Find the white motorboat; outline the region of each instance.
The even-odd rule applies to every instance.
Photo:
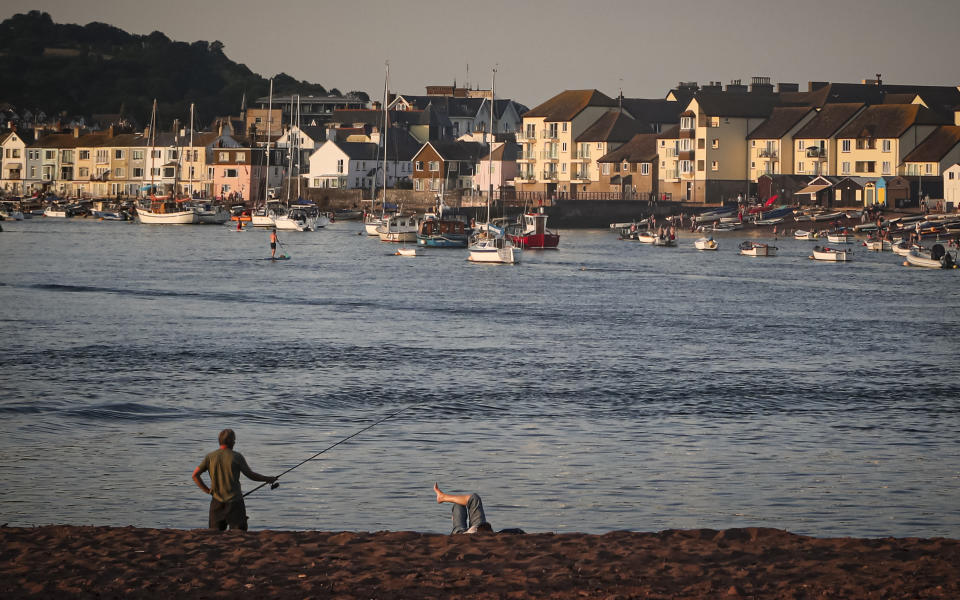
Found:
[[[654,246],[669,247],[676,247],[677,243],[675,239],[668,235],[664,234],[664,235],[657,236],[653,244]]]
[[[717,250],[719,246],[718,242],[714,240],[712,236],[697,239],[694,243],[695,248],[699,250],[705,251],[710,250]]]
[[[798,240],[811,241],[817,240],[818,236],[815,232],[811,231],[801,230],[796,230],[794,233],[794,238]]]
[[[273,219],[275,228],[279,230],[290,231],[310,231],[311,229],[305,218],[299,217],[295,215],[281,215]]]
[[[852,260],[853,250],[845,249],[838,249],[826,247],[822,247],[818,245],[813,248],[810,258],[815,260],[839,262],[846,262]]]
[[[404,216],[395,215],[386,218],[381,226],[376,229],[381,241],[390,242],[416,242],[416,238],[418,229],[418,222],[414,215]]]
[[[739,253],[744,256],[767,257],[776,256],[777,251],[777,247],[762,243],[750,241],[744,241],[739,246]]]
[[[928,268],[943,269],[957,268],[954,258],[951,254],[945,251],[942,245],[936,243],[929,253],[914,246],[906,256],[905,266],[912,266]]]
[[[44,217],[59,218],[65,218],[69,216],[67,210],[62,207],[49,206],[44,209],[43,214]]]
[[[888,240],[868,240],[863,244],[866,246],[867,250],[880,252],[881,251],[890,251],[893,247],[892,243]]]
[[[265,211],[256,211],[251,216],[251,225],[255,227],[275,227],[275,221],[273,216]]]
[[[854,239],[853,235],[846,233],[841,232],[837,233],[828,233],[827,240],[831,243],[839,244],[842,243],[853,243]]]
[[[638,232],[636,235],[635,240],[642,243],[653,244],[657,241],[658,237],[656,233],[651,231],[644,232]]]
[[[398,256],[413,257],[420,256],[423,254],[423,250],[419,246],[415,246],[407,247],[405,246],[398,249],[394,254]]]
[[[507,264],[520,264],[522,250],[513,244],[509,237],[502,236],[486,235],[481,234],[475,238],[468,248],[469,252],[468,260],[473,262]]]
[[[920,247],[905,240],[903,240],[894,244],[891,249],[897,255],[906,257],[910,253],[912,249],[917,248],[915,249],[920,250]]]

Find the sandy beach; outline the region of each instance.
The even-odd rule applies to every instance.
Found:
[[[960,540],[938,538],[828,539],[806,537],[775,529],[671,530],[655,533],[613,532],[603,535],[565,534],[480,534],[455,536],[409,532],[287,532],[281,531],[225,532],[104,527],[48,526],[32,528],[0,528],[0,597],[7,598],[362,598],[602,598],[699,599],[714,598],[825,599],[960,598]]]

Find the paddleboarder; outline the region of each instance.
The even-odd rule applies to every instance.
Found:
[[[248,530],[248,522],[239,477],[242,472],[250,480],[270,483],[274,483],[277,478],[258,474],[250,469],[242,454],[232,451],[236,440],[235,432],[231,429],[225,429],[219,433],[219,449],[206,455],[202,462],[194,471],[192,477],[200,489],[212,496],[209,511],[209,525],[211,529],[225,530],[228,526],[232,529]],[[208,470],[210,474],[211,485],[207,486],[200,476]]]
[[[275,227],[271,232],[270,240],[271,254],[271,258],[274,259],[276,258],[275,255],[278,239]]]

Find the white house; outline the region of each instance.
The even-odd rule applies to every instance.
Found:
[[[0,185],[4,190],[13,194],[20,194],[24,192],[23,181],[25,172],[26,150],[26,142],[14,131],[0,135],[0,175]]]
[[[954,212],[960,209],[960,163],[956,163],[943,170],[943,195],[946,206],[945,207],[946,212]]]

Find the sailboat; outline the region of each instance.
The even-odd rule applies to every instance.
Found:
[[[380,236],[380,230],[388,218],[386,197],[387,181],[386,169],[387,162],[386,158],[387,152],[387,132],[389,125],[389,115],[387,107],[388,101],[389,75],[389,62],[385,62],[385,71],[386,69],[383,102],[383,122],[380,139],[383,149],[382,167],[384,171],[383,176],[383,203],[380,215],[375,214],[374,208],[377,192],[377,178],[373,177],[370,211],[365,213],[363,220],[365,233],[369,236]]]
[[[263,204],[258,210],[254,210],[251,215],[251,224],[255,227],[272,227],[276,224],[268,209],[269,188],[270,174],[269,175],[270,163],[271,133],[272,117],[272,106],[273,80],[271,77],[270,81],[268,102],[266,148],[265,159],[266,172],[264,190]]]
[[[522,252],[505,233],[503,229],[492,225],[490,221],[490,207],[493,191],[493,181],[491,176],[489,181],[486,222],[479,233],[475,234],[468,248],[469,253],[468,260],[472,262],[507,264],[516,264],[520,262]],[[491,160],[494,136],[494,115],[495,81],[496,68],[493,72],[491,92],[491,101],[489,123],[490,148]]]
[[[193,224],[198,222],[198,216],[195,210],[182,204],[183,199],[177,199],[175,195],[177,178],[175,178],[174,189],[167,197],[159,197],[155,195],[156,189],[153,180],[154,170],[152,166],[154,162],[153,154],[156,141],[156,122],[157,102],[155,98],[153,105],[150,127],[149,144],[146,156],[151,156],[150,165],[151,181],[149,187],[149,203],[145,199],[137,208],[137,217],[142,224]],[[179,161],[180,148],[178,144],[177,149]],[[140,186],[144,189],[148,186]]]

